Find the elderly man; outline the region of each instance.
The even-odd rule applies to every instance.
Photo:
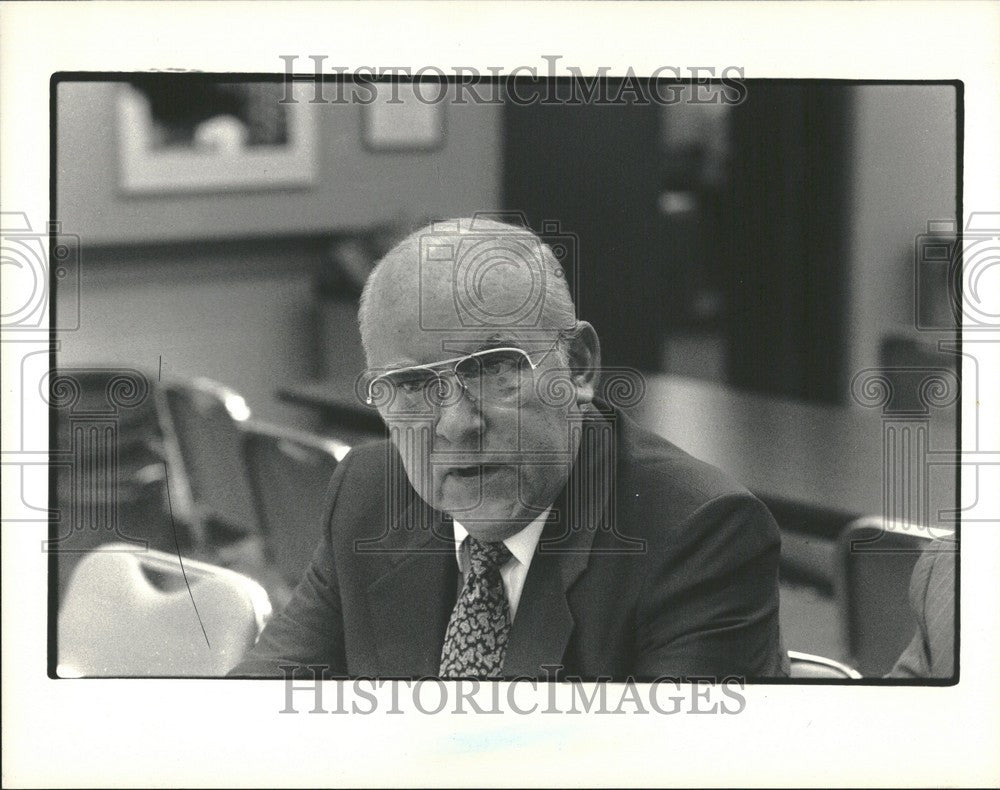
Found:
[[[578,320],[563,273],[550,247],[527,230],[479,217],[432,225],[405,238],[380,261],[366,284],[358,317],[369,370],[359,390],[388,425],[390,441],[355,449],[344,458],[333,477],[320,544],[289,605],[268,624],[257,644],[231,675],[282,677],[281,665],[320,666],[325,676],[539,678],[771,677],[787,674],[778,621],[779,532],[768,510],[738,483],[636,425],[599,395],[600,345],[593,326]]]

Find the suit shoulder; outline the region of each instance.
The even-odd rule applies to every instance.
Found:
[[[375,440],[352,447],[341,463],[350,463],[355,470],[361,471],[371,468],[384,467],[387,453],[391,446],[388,440]]]
[[[628,420],[623,424],[621,470],[622,480],[658,500],[684,504],[693,510],[713,500],[729,496],[738,498],[755,499],[750,491],[722,470],[691,455],[667,440]]]
[[[393,451],[389,441],[377,441],[353,447],[337,466],[327,496],[327,515],[329,519],[338,513],[338,521],[343,526],[350,522],[352,517],[368,514],[374,504],[385,500],[380,497],[374,496],[375,492],[386,491],[389,483],[389,453]]]
[[[721,470],[692,456],[666,440],[632,423],[622,430],[619,499],[623,527],[651,541],[651,554],[656,554],[658,546],[670,554],[709,548],[718,555],[717,561],[757,555],[762,550],[777,549],[781,539],[778,527],[768,508],[750,491]]]

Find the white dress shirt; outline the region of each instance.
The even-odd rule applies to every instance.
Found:
[[[518,605],[530,565],[551,507],[551,505],[536,519],[517,533],[503,541],[512,555],[511,559],[500,568],[501,575],[508,601],[512,622],[516,614]],[[463,551],[462,546],[468,531],[457,521],[453,521],[456,556],[463,577],[467,575],[468,567],[468,551]]]

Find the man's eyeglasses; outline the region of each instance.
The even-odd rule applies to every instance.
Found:
[[[501,347],[479,351],[429,365],[420,365],[397,369],[376,376],[368,382],[366,401],[368,405],[396,405],[408,410],[417,410],[431,406],[441,406],[456,402],[464,394],[474,402],[505,403],[516,399],[522,382],[522,374],[538,367],[529,353],[516,347]]]

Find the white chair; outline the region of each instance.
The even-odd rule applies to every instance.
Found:
[[[862,675],[851,667],[838,661],[821,656],[789,650],[788,654],[790,665],[790,677],[796,679],[862,679]]]
[[[59,615],[57,641],[57,676],[62,677],[220,677],[237,664],[243,654],[255,641],[271,613],[271,604],[262,586],[239,573],[207,564],[156,551],[136,551],[132,545],[109,543],[83,557],[73,572]]]

